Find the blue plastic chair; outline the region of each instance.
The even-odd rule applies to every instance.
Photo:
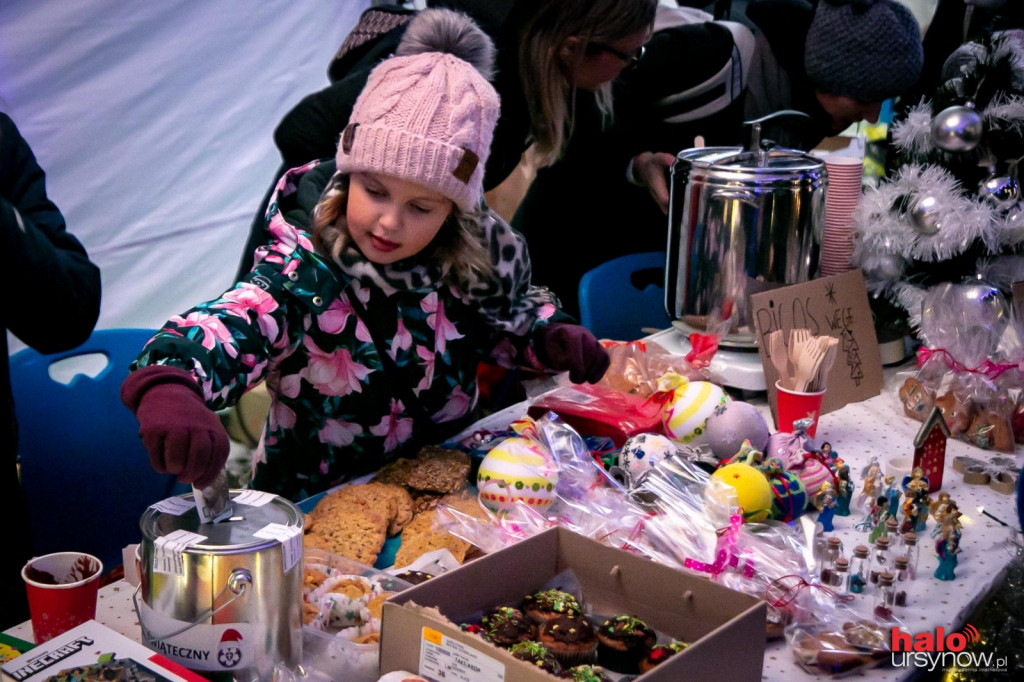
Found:
[[[155,332],[144,328],[96,330],[86,342],[73,350],[45,355],[29,348],[18,352],[8,359],[19,434],[19,457],[22,480],[30,508],[32,537],[36,556],[56,551],[84,551],[100,558],[106,572],[122,564],[121,548],[141,540],[139,521],[148,505],[190,488],[177,483],[175,477],[154,473],[138,433],[138,421],[120,401],[119,393],[130,364]],[[59,361],[80,356],[76,365],[106,357],[106,365],[93,377],[77,372],[67,385],[51,378],[50,367]]]
[[[664,271],[666,259],[664,252],[644,252],[619,257],[599,265],[585,273],[580,281],[578,293],[581,323],[597,337],[630,342],[648,335],[647,328],[663,329],[670,327],[672,321],[665,309]]]

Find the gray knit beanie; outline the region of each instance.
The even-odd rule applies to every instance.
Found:
[[[805,66],[808,77],[818,89],[829,94],[844,96],[867,102],[878,102],[899,95],[914,85],[919,77],[923,62],[923,50],[918,23],[908,8],[892,0],[820,0],[808,33],[805,48]]]

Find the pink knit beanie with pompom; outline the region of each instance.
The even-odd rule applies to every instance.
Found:
[[[466,16],[449,10],[433,9],[420,11],[409,25],[395,55],[375,67],[356,102],[348,124],[342,134],[336,158],[340,173],[375,172],[409,181],[440,192],[465,211],[479,203],[483,192],[483,174],[500,108],[499,96],[485,76],[490,76],[495,52],[490,39]]]

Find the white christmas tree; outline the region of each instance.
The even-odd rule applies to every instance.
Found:
[[[949,76],[931,99],[912,106],[906,117],[892,126],[892,143],[897,161],[893,174],[864,195],[854,215],[854,264],[862,269],[870,292],[895,304],[916,331],[921,332],[922,303],[931,288],[951,283],[969,286],[983,282],[1007,294],[1013,281],[1024,280],[1024,201],[1021,190],[1021,163],[1024,158],[1024,30],[995,33],[984,41],[963,44],[948,60],[943,74]]]

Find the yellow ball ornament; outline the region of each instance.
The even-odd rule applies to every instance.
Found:
[[[744,520],[755,522],[762,521],[767,518],[771,510],[773,498],[771,486],[764,474],[756,468],[750,465],[742,463],[732,463],[720,467],[711,476],[725,483],[735,490],[737,498],[737,504],[742,508]]]
[[[546,450],[533,441],[518,437],[509,437],[490,450],[481,463],[477,476],[477,485],[480,501],[487,507],[495,511],[505,510],[518,500],[540,510],[548,509],[555,498],[555,490],[558,480],[558,464]]]

